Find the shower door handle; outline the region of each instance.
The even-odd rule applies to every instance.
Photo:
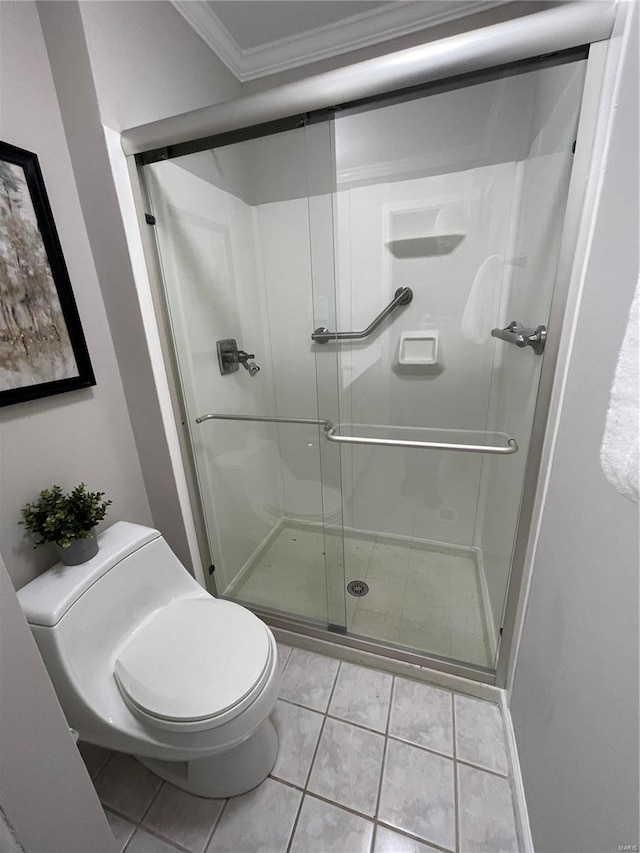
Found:
[[[526,328],[516,321],[512,321],[508,326],[502,329],[494,328],[491,332],[492,336],[522,348],[530,345],[537,355],[541,355],[545,347],[547,331],[545,325],[539,325],[536,329]]]

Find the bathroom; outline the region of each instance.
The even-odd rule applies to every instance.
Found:
[[[168,389],[157,394],[158,339],[150,346],[154,306],[140,301],[135,281],[141,263],[121,214],[122,172],[116,192],[111,162],[123,130],[302,77],[299,67],[241,83],[170,3],[153,2],[5,3],[0,4],[1,139],[39,154],[97,379],[96,388],[3,408],[0,426],[0,496],[2,508],[0,552],[17,589],[52,564],[51,554],[30,549],[16,523],[20,507],[44,486],[61,478],[67,486],[83,480],[106,491],[113,501],[108,521],[123,519],[159,528],[185,566],[193,565],[193,543],[198,531],[185,525],[183,507],[190,504],[192,484],[175,449],[181,436],[167,428]],[[584,255],[583,286],[573,294],[576,323],[564,340],[563,404],[554,429],[554,459],[546,475],[546,503],[541,514],[526,617],[510,688],[510,704],[535,848],[541,850],[603,850],[634,843],[637,780],[636,753],[637,725],[634,679],[637,668],[637,506],[619,495],[603,477],[598,458],[611,384],[637,274],[637,196],[629,172],[637,161],[636,70],[631,49],[605,80],[606,104],[627,98],[614,120],[604,111],[602,134],[612,147],[600,155],[606,168],[595,202],[594,231],[580,248]],[[471,17],[435,24],[438,39],[463,28],[471,30],[555,4],[516,4],[473,10]],[[355,318],[363,328],[394,294],[390,285],[371,296],[370,315]],[[67,753],[48,768],[52,780],[81,773]],[[376,55],[359,51],[312,65],[305,74]],[[386,51],[420,44],[425,33],[416,30],[389,42]],[[260,375],[240,375],[247,388],[268,386],[269,370],[265,360]],[[41,771],[39,759],[26,745],[22,772]],[[266,350],[238,334],[238,345],[264,359]],[[623,30],[616,30],[611,56],[621,48]],[[417,307],[428,291],[412,284]],[[0,801],[9,813],[3,779]],[[224,430],[229,425],[208,423],[203,428]],[[236,329],[222,330],[219,337],[233,337]]]

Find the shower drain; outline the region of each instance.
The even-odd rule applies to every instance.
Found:
[[[361,597],[365,595],[369,592],[369,586],[363,581],[359,580],[355,580],[348,583],[347,587],[347,591],[352,595],[356,597]]]

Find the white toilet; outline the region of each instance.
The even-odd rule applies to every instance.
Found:
[[[259,784],[273,768],[278,752],[277,734],[270,718],[279,692],[281,677],[275,640],[268,627],[244,607],[209,596],[181,564],[157,530],[120,521],[99,536],[99,555],[78,567],[58,564],[18,591],[18,596],[70,726],[79,731],[81,739],[110,749],[130,753],[159,776],[188,791],[204,797],[224,798],[246,792]]]

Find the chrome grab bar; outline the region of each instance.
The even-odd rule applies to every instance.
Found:
[[[371,322],[367,328],[361,331],[339,332],[331,332],[325,327],[317,327],[310,337],[317,343],[324,344],[331,340],[363,339],[369,336],[383,321],[388,316],[397,308],[409,304],[413,298],[413,293],[410,287],[401,287],[394,293],[394,298],[376,318]]]
[[[223,414],[206,414],[195,419],[196,423],[200,424],[207,420],[223,420],[302,424],[322,426],[327,440],[338,443],[424,449],[431,449],[500,455],[509,455],[518,452],[518,446],[515,439],[509,437],[506,446],[479,445],[417,441],[408,441],[393,439],[380,439],[357,436],[341,436],[336,434],[336,428],[331,421],[322,419],[288,418],[266,416]]]

